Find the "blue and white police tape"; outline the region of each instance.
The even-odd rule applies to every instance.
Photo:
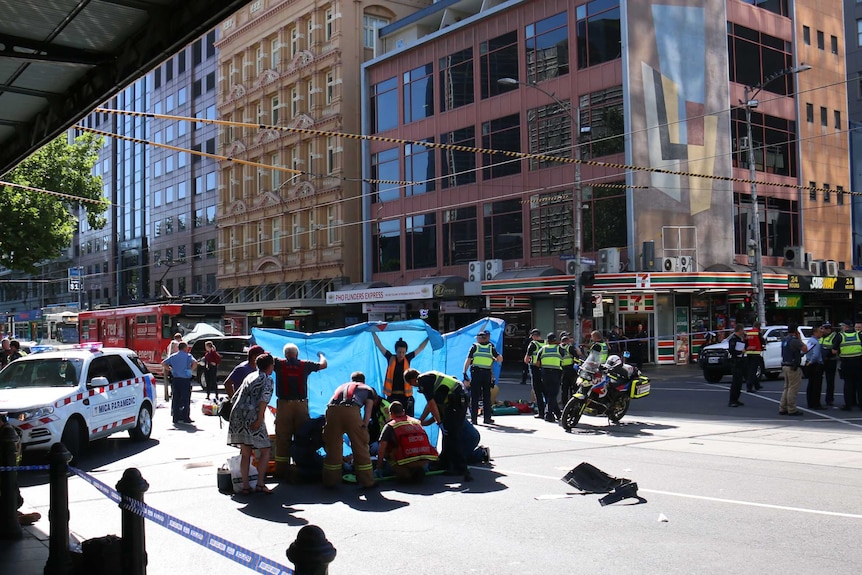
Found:
[[[0,466],[0,472],[17,471],[46,471],[50,469],[49,465],[32,465],[30,466]]]
[[[122,496],[119,492],[77,468],[69,467],[71,471],[89,483],[112,500],[118,503],[121,507],[157,524],[258,573],[264,573],[270,575],[292,575],[295,571],[285,566],[281,565],[245,548],[240,547],[229,541],[212,534],[170,515],[153,508],[140,501]]]

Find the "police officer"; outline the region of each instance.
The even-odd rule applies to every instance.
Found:
[[[826,383],[825,401],[827,406],[834,406],[834,400],[835,380],[838,361],[832,351],[836,335],[830,322],[826,322],[821,327],[822,334],[820,338],[820,343],[822,347],[822,353],[824,362],[823,366]]]
[[[729,407],[739,407],[745,405],[739,400],[741,393],[742,385],[747,375],[747,371],[745,350],[747,343],[747,338],[744,325],[740,323],[736,325],[734,332],[728,339],[728,347],[732,372],[732,382],[730,390]]]
[[[561,388],[561,406],[565,406],[573,393],[575,384],[576,372],[574,367],[575,359],[577,354],[576,349],[572,342],[571,336],[567,332],[563,332],[560,337],[561,343],[561,347],[565,352],[561,360],[562,369]]]
[[[766,368],[763,361],[763,353],[766,343],[765,339],[762,334],[761,325],[761,321],[755,321],[752,328],[746,330],[747,343],[746,350],[747,376],[746,388],[748,392],[756,391],[761,389],[761,385],[758,378],[758,368],[762,374]]]
[[[463,474],[464,481],[472,481],[472,477],[466,463],[463,436],[465,426],[467,403],[466,392],[461,383],[455,378],[436,371],[431,371],[420,374],[417,370],[411,369],[404,373],[405,380],[416,386],[426,399],[427,403],[419,419],[424,427],[436,422],[440,426],[443,436],[442,450],[439,457],[440,464],[445,466],[446,474]]]
[[[599,353],[599,363],[604,364],[607,360],[609,356],[609,348],[607,343],[603,339],[601,332],[597,330],[593,330],[590,335],[589,352],[596,351]]]
[[[478,419],[479,401],[482,400],[483,410],[483,423],[488,424],[494,423],[492,417],[493,412],[491,400],[491,389],[493,385],[492,367],[494,362],[502,363],[503,357],[490,342],[490,331],[482,330],[477,335],[477,342],[471,346],[464,364],[464,377],[465,385],[470,389],[471,401],[471,421],[475,425]]]
[[[837,353],[841,361],[840,374],[844,381],[844,404],[841,409],[845,411],[850,411],[854,405],[862,406],[862,369],[862,328],[862,324],[857,323],[855,329],[850,320],[846,320],[840,324],[844,332],[835,335],[833,347],[833,353]]]
[[[545,344],[539,352],[537,360],[542,370],[543,386],[547,403],[546,421],[555,422],[560,418],[562,413],[557,398],[560,391],[562,372],[562,362],[565,352],[557,342],[556,334],[552,332],[547,334]]]
[[[529,344],[524,358],[524,363],[529,365],[530,369],[533,390],[535,397],[538,412],[535,418],[544,419],[545,415],[545,401],[544,390],[542,384],[542,378],[541,369],[537,361],[538,354],[543,344],[540,331],[535,328],[531,330],[530,335],[532,340]]]

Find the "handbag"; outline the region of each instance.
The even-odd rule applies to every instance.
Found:
[[[242,489],[242,477],[240,468],[241,462],[241,455],[235,455],[227,459],[227,464],[230,474],[234,493],[239,493]],[[256,468],[250,465],[249,472],[249,484],[253,490],[256,486],[258,478],[258,474]]]

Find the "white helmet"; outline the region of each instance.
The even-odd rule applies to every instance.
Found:
[[[617,355],[610,355],[607,359],[603,366],[606,370],[612,370],[622,365],[623,363],[622,359]]]

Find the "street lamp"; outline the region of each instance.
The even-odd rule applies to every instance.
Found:
[[[759,219],[759,210],[757,194],[755,160],[754,156],[755,152],[754,143],[752,136],[751,110],[758,107],[759,101],[755,98],[765,86],[778,78],[812,69],[810,65],[802,64],[772,73],[755,86],[745,86],[743,104],[745,108],[745,113],[747,137],[751,204],[751,223],[752,237],[749,243],[753,260],[753,269],[751,273],[751,281],[756,303],[756,319],[760,321],[765,325],[766,321],[761,238]]]
[[[574,259],[575,263],[574,318],[574,342],[576,346],[580,345],[582,336],[581,329],[581,303],[583,291],[581,282],[582,264],[582,218],[583,200],[581,182],[581,155],[580,146],[577,140],[573,146],[575,163],[575,180],[573,197],[574,207]],[[558,98],[553,93],[546,90],[534,82],[523,82],[513,78],[507,77],[498,79],[498,84],[505,86],[514,86],[521,85],[536,89],[552,99],[560,108],[575,124],[576,134],[575,138],[579,139],[581,133],[590,133],[590,127],[580,127],[580,109],[574,115],[571,105],[567,105]]]

